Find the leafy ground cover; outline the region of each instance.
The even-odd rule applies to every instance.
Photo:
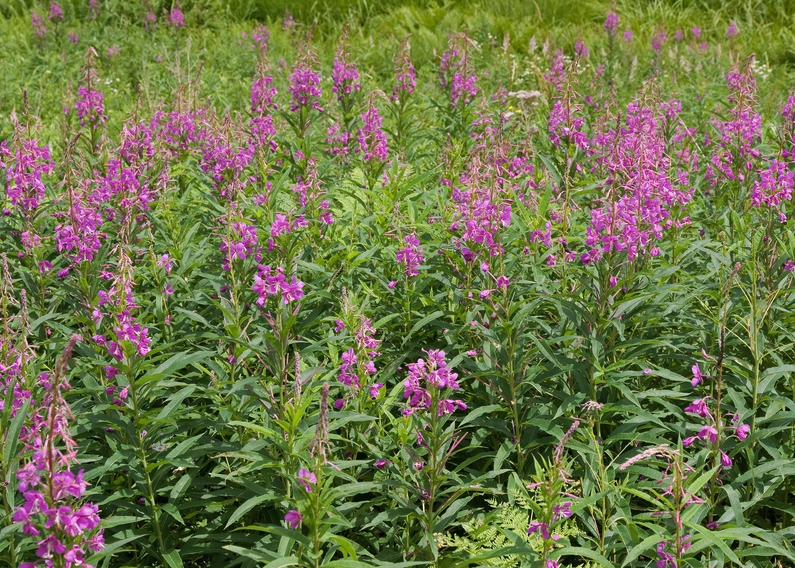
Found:
[[[795,181],[795,94],[791,93],[793,34],[785,4],[549,3],[280,3],[77,0],[60,4],[11,0],[0,7],[0,179],[2,186],[0,289],[0,564],[12,567],[395,566],[780,567],[794,565],[795,395],[792,194]]]

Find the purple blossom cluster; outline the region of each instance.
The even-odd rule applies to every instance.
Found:
[[[244,174],[248,165],[254,160],[255,146],[244,138],[240,144],[238,137],[233,137],[219,129],[212,132],[208,131],[201,145],[202,153],[199,163],[202,170],[211,177],[220,196],[227,199],[234,199],[243,189],[249,180]],[[259,122],[257,126],[262,126],[265,130],[254,131],[261,137],[265,138],[259,142],[264,142],[266,148],[271,148],[271,141],[268,134],[267,124]]]
[[[150,342],[147,328],[134,320],[127,308],[119,313],[115,314],[116,321],[114,332],[118,341],[108,341],[107,344],[109,354],[119,361],[123,361],[125,353],[120,341],[128,341],[132,343],[138,355],[143,357],[151,350],[149,346]]]
[[[383,387],[383,383],[376,383],[364,384],[362,379],[366,376],[374,376],[378,372],[373,360],[380,354],[377,350],[381,342],[375,338],[375,328],[373,328],[371,320],[360,314],[355,319],[352,331],[355,342],[355,347],[349,349],[341,354],[341,363],[338,378],[340,382],[346,386],[351,387],[356,391],[366,387],[370,398],[374,399],[378,397]],[[340,334],[347,328],[343,320],[336,320],[335,325],[335,333]],[[342,398],[334,405],[341,409],[345,402]]]
[[[408,38],[402,42],[395,59],[394,68],[394,84],[393,91],[390,97],[392,101],[399,101],[401,98],[413,93],[416,88],[416,81],[415,70],[410,55],[410,50],[408,44]]]
[[[444,351],[438,350],[424,350],[427,356],[427,360],[420,358],[416,362],[408,364],[408,377],[404,382],[404,397],[407,401],[407,406],[403,411],[403,416],[408,416],[416,412],[428,410],[435,412],[439,416],[450,414],[457,410],[467,410],[466,404],[462,400],[441,398],[448,389],[455,391],[460,389],[457,381],[458,375],[448,367]]]
[[[620,22],[619,15],[613,12],[609,12],[606,17],[604,28],[606,32],[609,36],[614,36],[618,29]]]
[[[251,109],[253,113],[260,114],[270,114],[273,110],[277,110],[278,106],[275,101],[277,92],[271,74],[265,74],[263,70],[260,75],[253,81],[251,91]]]
[[[690,447],[696,440],[700,440],[708,447],[720,447],[721,441],[721,434],[727,431],[733,432],[740,441],[745,440],[750,432],[750,425],[739,423],[739,416],[735,414],[730,417],[731,426],[724,426],[722,417],[717,419],[711,411],[708,403],[711,398],[707,397],[702,399],[695,399],[684,409],[686,413],[693,414],[706,420],[706,424],[702,425],[697,435],[685,438],[682,442],[683,446]],[[719,450],[721,466],[726,468],[731,467],[733,463],[731,459],[723,450]]]
[[[322,94],[321,82],[320,75],[312,68],[313,58],[308,55],[301,58],[297,61],[289,78],[289,85],[288,89],[292,97],[292,102],[290,108],[293,112],[311,108],[319,112],[323,112],[323,108],[320,105],[320,98]]]
[[[104,235],[100,230],[103,220],[102,215],[96,206],[91,203],[85,191],[80,190],[73,192],[69,205],[69,210],[64,214],[58,214],[63,219],[54,228],[57,252],[66,253],[65,255],[70,263],[78,264],[84,261],[91,261],[99,250]]]
[[[79,337],[73,336],[57,363],[54,378],[45,372],[39,379],[45,390],[40,406],[35,407],[29,418],[30,422],[22,436],[27,450],[31,452],[30,458],[22,462],[16,473],[18,488],[24,500],[13,512],[13,522],[21,524],[23,533],[38,539],[35,553],[39,560],[22,562],[20,568],[34,568],[57,565],[66,567],[89,566],[85,561],[88,552],[99,552],[104,546],[103,530],[96,531],[100,521],[96,504],[81,501],[88,484],[81,469],[76,475],[71,472],[71,465],[76,463],[77,445],[69,431],[69,420],[72,414],[62,394],[71,387],[63,375],[73,348]]]
[[[581,110],[579,105],[564,101],[559,100],[554,103],[550,113],[548,124],[548,128],[550,135],[550,139],[555,146],[560,146],[562,141],[573,144],[579,148],[585,153],[588,149],[588,135],[583,131],[584,125],[584,118],[581,114]]]
[[[265,305],[268,297],[280,297],[285,304],[302,299],[304,295],[303,291],[304,283],[293,277],[289,282],[282,267],[278,267],[274,270],[268,265],[258,265],[258,271],[254,276],[254,282],[252,289],[258,296],[256,303],[261,307]]]
[[[474,174],[461,175],[460,187],[448,181],[442,182],[452,187],[451,195],[454,209],[449,230],[455,234],[454,243],[468,261],[473,263],[477,255],[477,249],[485,249],[491,257],[502,254],[503,248],[499,236],[500,231],[511,224],[512,205],[503,198],[507,188],[496,188],[480,184],[479,178]],[[477,169],[480,164],[475,162],[473,169]]]
[[[104,96],[102,92],[87,86],[78,86],[78,97],[73,107],[76,112],[81,126],[85,126],[87,122],[93,129],[96,129],[108,119],[104,112]]]
[[[345,157],[349,156],[349,143],[352,138],[351,134],[347,131],[343,125],[335,123],[328,127],[326,137],[326,152],[334,156]]]
[[[462,104],[467,105],[472,101],[477,94],[477,76],[473,69],[469,56],[470,42],[469,38],[463,34],[454,34],[450,40],[448,48],[441,57],[439,76],[441,88],[449,93],[450,101],[453,109]]]
[[[785,213],[779,209],[785,202],[791,201],[795,182],[795,174],[786,162],[773,159],[768,164],[767,169],[759,170],[759,178],[755,181],[750,194],[750,202],[753,207],[760,207],[765,206],[779,210],[779,218],[782,223],[786,222],[787,218]]]
[[[257,49],[259,53],[264,54],[267,50],[270,37],[270,33],[268,29],[265,25],[260,24],[260,25],[255,26],[251,33],[251,38],[255,49]]]
[[[6,179],[6,196],[10,201],[12,205],[17,206],[24,211],[33,211],[37,209],[45,197],[46,188],[43,181],[42,176],[50,174],[54,171],[54,164],[48,147],[40,144],[39,140],[22,138],[22,131],[17,129],[17,141],[14,148],[9,148],[7,141],[0,142],[0,169],[5,169]]]
[[[183,112],[176,110],[167,113],[161,110],[155,111],[150,121],[149,127],[156,137],[165,147],[170,155],[175,158],[186,152],[194,146],[205,141],[208,136],[207,124],[209,119],[207,109],[202,108],[195,111]]]
[[[356,64],[350,61],[343,45],[336,55],[335,54],[332,71],[332,92],[336,94],[338,101],[342,101],[361,89],[361,85],[359,79],[359,74]]]
[[[706,178],[715,186],[720,179],[744,181],[749,170],[754,170],[754,160],[760,156],[760,152],[755,146],[761,141],[762,125],[762,115],[757,111],[755,98],[756,83],[750,66],[744,70],[735,69],[726,75],[729,88],[729,103],[732,105],[728,113],[729,120],[713,122],[718,134],[712,155],[706,171]]]
[[[48,18],[50,21],[63,20],[64,18],[64,14],[63,10],[60,5],[55,2],[51,2],[49,8],[49,13]]]
[[[37,12],[31,12],[31,24],[35,34],[37,37],[42,38],[46,36],[47,30],[44,20]]]
[[[406,278],[419,275],[418,269],[419,265],[424,261],[423,253],[423,249],[419,248],[420,242],[414,233],[404,236],[405,247],[396,251],[396,258],[399,263],[404,265]]]
[[[625,252],[630,262],[643,253],[656,257],[660,251],[654,243],[662,238],[664,229],[686,225],[689,218],[672,219],[672,213],[680,210],[692,198],[692,189],[689,185],[686,170],[678,169],[675,176],[671,176],[672,162],[666,150],[666,112],[672,107],[670,103],[655,107],[636,100],[628,106],[625,121],[620,129],[601,133],[595,138],[598,145],[605,150],[604,160],[611,188],[604,199],[602,207],[594,207],[591,211],[591,222],[587,230],[586,246],[592,247],[580,257],[586,264],[614,251]]]
[[[185,25],[184,19],[184,15],[179,5],[177,5],[172,7],[171,11],[170,11],[168,20],[170,25],[175,28],[184,27]]]
[[[227,233],[222,238],[222,243],[219,250],[224,254],[223,269],[229,271],[233,262],[237,260],[241,261],[253,256],[258,263],[261,259],[261,247],[259,246],[256,227],[248,224],[242,221],[236,221],[229,224]]]
[[[370,106],[368,110],[363,113],[361,118],[364,125],[358,129],[357,138],[359,145],[358,149],[361,154],[364,161],[367,162],[385,163],[388,159],[388,151],[387,138],[382,128],[382,119],[375,107]]]

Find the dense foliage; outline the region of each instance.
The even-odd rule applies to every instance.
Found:
[[[721,12],[588,5],[595,17],[563,36],[544,28],[542,10],[512,22],[522,41],[503,30],[505,16],[483,10],[479,25],[458,5],[357,10],[314,26],[289,13],[263,23],[223,17],[217,3],[70,2],[5,6],[0,149],[0,311],[0,566],[46,566],[454,566],[777,567],[795,564],[795,333],[793,190],[795,186],[795,107],[786,52],[756,43],[763,36]],[[392,35],[371,33],[393,21]]]

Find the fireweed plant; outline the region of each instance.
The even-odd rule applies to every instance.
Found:
[[[742,14],[616,4],[573,9],[565,29],[543,1],[530,14],[496,5],[475,16],[464,7],[381,6],[313,19],[300,5],[257,22],[231,16],[246,3],[75,1],[0,4],[0,65],[8,78],[0,88],[0,566],[19,567],[433,566],[622,567],[778,567],[795,565],[795,326],[793,206],[795,183],[795,101],[787,58],[760,44],[764,18],[789,12],[772,8],[752,22]]]

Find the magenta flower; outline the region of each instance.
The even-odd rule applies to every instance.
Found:
[[[163,268],[166,274],[170,275],[172,267],[172,263],[168,254],[164,254],[159,257],[156,263],[159,267]]]
[[[689,405],[685,408],[685,412],[695,414],[702,417],[710,417],[711,415],[708,407],[704,399],[696,399]]]
[[[751,206],[756,207],[768,206],[776,209],[786,201],[791,201],[795,184],[795,174],[785,162],[774,159],[769,162],[767,169],[760,170],[759,177],[754,183],[750,196]],[[786,222],[786,216],[781,221]]]
[[[304,468],[301,468],[298,473],[298,479],[299,483],[303,486],[307,493],[312,493],[313,485],[317,483],[317,479],[315,474],[311,472]]]
[[[607,13],[606,19],[604,24],[604,28],[608,35],[613,36],[616,32],[620,22],[619,16],[613,12]]]
[[[178,6],[174,6],[169,15],[169,22],[171,26],[176,28],[185,26],[184,17],[182,10]]]
[[[375,467],[382,470],[385,469],[389,461],[385,459],[380,459],[375,462]]]
[[[653,36],[652,41],[652,47],[655,52],[660,53],[662,49],[662,46],[668,39],[666,32],[664,30],[660,30]]]
[[[273,270],[267,265],[259,265],[259,271],[254,277],[253,291],[257,293],[259,297],[256,302],[257,305],[264,306],[268,297],[280,295],[286,305],[293,301],[300,300],[304,296],[303,291],[304,283],[299,281],[294,276],[290,282],[285,278],[283,268],[279,267]]]
[[[357,356],[352,348],[345,352],[341,355],[342,361],[340,368],[339,381],[348,386],[354,386],[358,388],[361,386],[359,378],[354,369],[357,361]]]
[[[458,390],[459,386],[456,380],[458,376],[447,365],[444,352],[439,350],[430,350],[426,352],[428,360],[419,359],[414,363],[408,364],[408,377],[404,382],[404,396],[407,400],[408,405],[403,412],[403,416],[408,416],[419,410],[429,409],[432,399],[429,389],[434,389],[441,391],[447,389]],[[438,401],[436,411],[438,416],[449,414],[457,410],[466,410],[466,404],[459,400],[443,399]]]
[[[693,373],[693,379],[691,379],[691,386],[695,387],[703,382],[703,378],[704,376],[701,371],[698,363],[695,363],[691,369]]]
[[[423,249],[419,248],[420,242],[414,233],[404,236],[405,247],[396,252],[396,258],[398,262],[405,265],[405,273],[406,277],[414,276],[418,276],[418,267],[424,260],[423,253]]]
[[[340,52],[334,58],[332,74],[332,81],[333,85],[332,90],[337,96],[338,101],[342,101],[353,93],[360,90],[361,86],[359,80],[359,75],[356,64],[348,61],[344,52]]]
[[[303,516],[301,514],[298,510],[290,510],[285,514],[284,519],[288,525],[292,529],[297,529],[303,520]]]
[[[269,31],[265,25],[260,24],[255,27],[254,28],[251,33],[251,37],[254,44],[255,48],[262,52],[265,52],[267,48],[270,36]]]
[[[404,40],[395,59],[395,65],[394,69],[395,79],[393,91],[390,98],[393,102],[399,101],[404,96],[413,93],[416,88],[416,83],[415,70],[411,59],[408,45],[406,40]]]
[[[81,126],[85,126],[87,122],[95,129],[107,120],[107,116],[104,115],[104,96],[102,92],[82,86],[78,87],[78,97],[73,108],[77,113]]]
[[[272,110],[278,109],[278,105],[274,102],[277,95],[276,88],[273,84],[273,78],[271,74],[258,77],[254,80],[251,90],[251,108],[253,113],[264,114],[268,113]]]
[[[736,428],[736,433],[737,437],[741,440],[745,440],[750,432],[750,425],[747,424],[743,424]]]
[[[381,127],[382,123],[382,119],[375,107],[371,107],[361,115],[362,120],[364,124],[358,131],[357,138],[359,145],[358,151],[362,154],[362,157],[365,162],[378,162],[383,163],[387,161],[388,157],[388,148],[386,136]]]
[[[659,559],[656,563],[657,568],[676,568],[676,558],[665,550],[667,545],[667,541],[660,541],[657,546],[657,552]]]
[[[311,108],[320,112],[323,111],[319,100],[322,94],[322,90],[320,86],[320,75],[311,68],[311,60],[307,58],[298,61],[289,78],[290,84],[288,88],[292,96],[292,103],[290,107],[290,111],[295,111],[305,108]]]
[[[44,37],[47,32],[47,28],[45,27],[43,18],[35,12],[31,12],[31,24],[34,32],[37,37]]]
[[[258,243],[256,227],[249,225],[244,222],[234,222],[230,224],[228,233],[222,239],[221,252],[225,253],[223,264],[224,270],[229,271],[231,263],[236,260],[245,260],[248,256],[254,256],[259,261],[260,249]]]
[[[52,21],[59,20],[64,20],[64,14],[62,8],[55,2],[51,2],[49,9],[49,14],[48,18]]]
[[[737,25],[736,22],[732,21],[729,25],[727,29],[727,39],[731,39],[736,36],[739,35],[739,30]]]
[[[720,450],[720,458],[721,466],[726,467],[731,467],[733,462],[731,458],[724,452]]]
[[[716,428],[712,425],[704,425],[697,436],[703,439],[707,439],[714,444],[717,440],[718,432]]]
[[[570,518],[573,514],[571,510],[572,502],[565,502],[560,505],[555,505],[553,509],[553,523],[560,518]]]
[[[441,89],[449,90],[451,106],[455,108],[462,103],[468,105],[477,94],[478,90],[476,85],[477,77],[467,56],[468,44],[468,38],[461,33],[450,38],[448,50],[441,57],[439,77]]]
[[[545,539],[550,539],[549,526],[545,523],[535,521],[531,522],[527,531],[528,534],[533,534],[537,532]]]

